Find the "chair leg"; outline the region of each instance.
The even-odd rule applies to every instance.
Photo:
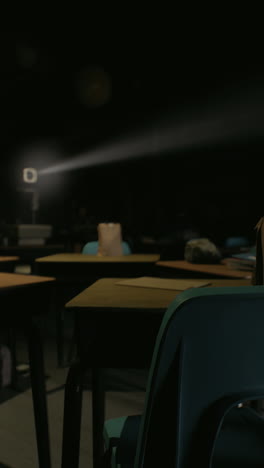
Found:
[[[82,398],[83,384],[83,371],[79,363],[75,363],[70,367],[65,387],[64,406],[63,436],[62,451],[62,461],[61,468],[78,468],[79,464],[80,437],[81,423]]]
[[[50,468],[51,464],[48,420],[45,382],[44,361],[43,353],[42,338],[38,329],[33,320],[26,330],[30,368],[32,393],[34,410],[35,424],[38,450],[39,464],[39,468]]]
[[[78,359],[77,352],[77,344],[76,339],[77,333],[76,326],[77,328],[76,322],[76,318],[74,314],[73,321],[73,330],[71,338],[71,340],[68,352],[67,361],[68,365],[70,366],[72,361]]]
[[[101,464],[100,462],[99,468],[111,468],[111,456],[112,454],[111,449],[108,449],[103,455],[101,459]]]
[[[71,339],[70,345],[68,351],[67,362],[70,366],[71,364],[71,362],[75,359],[76,355],[76,346],[75,335],[73,332]]]
[[[56,312],[56,333],[57,351],[57,355],[58,367],[60,368],[64,367],[64,315],[64,310],[60,307]]]
[[[92,368],[92,414],[93,436],[93,464],[94,468],[100,468],[104,454],[104,449],[103,432],[105,417],[105,396],[104,373],[104,369],[100,368]]]
[[[11,387],[16,390],[18,390],[19,389],[17,379],[17,369],[16,371],[17,363],[17,348],[16,335],[16,331],[13,327],[9,327],[8,330],[8,344],[11,354],[12,364],[12,368]]]

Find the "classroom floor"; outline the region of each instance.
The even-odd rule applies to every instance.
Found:
[[[34,468],[38,466],[31,393],[30,382],[25,373],[22,381],[26,387],[25,391],[19,393],[8,389],[0,390],[0,468]],[[52,468],[59,468],[61,461],[62,431],[64,395],[64,390],[63,386],[66,380],[68,368],[58,369],[55,336],[55,322],[53,317],[48,317],[45,322],[41,323],[44,341],[45,365],[47,377],[46,381],[52,464]],[[147,374],[144,370],[113,370],[108,370],[106,382],[107,389],[106,398],[106,418],[116,417],[131,414],[136,414],[142,412]],[[92,466],[91,411],[91,394],[88,375],[88,389],[84,391],[82,418],[80,458],[80,468]],[[17,347],[18,364],[28,363],[26,344],[22,336],[18,336]],[[70,346],[71,338],[71,320],[65,328],[66,344],[66,349]]]

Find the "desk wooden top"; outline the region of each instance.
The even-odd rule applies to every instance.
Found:
[[[19,260],[19,257],[17,256],[0,256],[0,262],[10,262]]]
[[[66,304],[66,308],[90,308],[111,309],[115,308],[130,309],[150,309],[155,310],[166,309],[172,301],[181,291],[126,286],[115,284],[123,279],[121,278],[102,278],[83,291],[72,299]],[[251,284],[250,280],[244,279],[237,280],[223,279],[207,279],[211,287],[247,286]]]
[[[51,244],[39,245],[35,244],[31,245],[21,245],[15,244],[17,245],[0,246],[0,252],[6,252],[21,251],[19,252],[26,251],[37,250],[41,252],[41,251],[46,252],[44,251],[55,250],[60,250],[60,251],[64,250],[64,248],[63,244]]]
[[[159,266],[172,268],[180,270],[185,270],[194,272],[198,272],[218,276],[223,276],[235,278],[248,278],[248,279],[252,278],[252,274],[250,271],[246,271],[229,269],[226,264],[222,263],[218,264],[196,264],[188,262],[184,260],[178,260],[176,261],[158,261],[156,264]]]
[[[159,260],[160,256],[157,254],[134,254],[111,257],[113,256],[106,256],[88,255],[80,253],[61,253],[35,259],[36,262],[57,263],[120,263],[155,263]]]
[[[51,277],[38,276],[21,274],[9,273],[0,273],[0,292],[9,288],[20,287],[25,286],[34,285],[51,281],[55,281],[55,278]]]

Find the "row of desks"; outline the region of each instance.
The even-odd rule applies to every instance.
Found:
[[[178,291],[134,287],[115,284],[122,278],[148,276],[190,278],[207,278],[211,286],[241,286],[250,284],[251,278],[248,272],[229,270],[225,264],[215,265],[191,265],[183,261],[162,262],[158,255],[135,254],[119,257],[101,257],[78,254],[60,254],[38,259],[35,263],[35,273],[56,276],[64,312],[71,311],[75,318],[75,334],[81,366],[92,370],[92,410],[93,432],[93,460],[95,468],[99,466],[103,450],[102,430],[105,416],[104,409],[105,398],[103,380],[103,368],[148,368],[150,363],[157,334],[163,315],[171,301],[176,297]],[[72,434],[68,434],[67,429],[64,435],[64,460],[70,460],[71,452],[67,453],[67,447],[71,447]],[[72,427],[71,422],[64,427]],[[187,270],[193,266],[192,271]],[[76,416],[72,415],[74,421]]]
[[[105,277],[124,276],[132,276],[156,275],[162,273],[162,270],[166,269],[166,273],[170,276],[169,270],[174,270],[174,275],[187,273],[198,274],[202,275],[207,274],[218,277],[245,278],[250,277],[250,273],[242,271],[229,269],[225,263],[215,264],[211,265],[205,264],[193,264],[183,260],[169,261],[160,261],[159,255],[153,254],[134,254],[118,257],[102,257],[91,255],[87,255],[72,253],[60,253],[35,259],[33,269],[35,273],[44,274],[51,273],[60,279],[71,279],[75,278],[77,281],[88,277],[97,278],[102,278],[102,272]],[[13,271],[20,257],[16,256],[0,256],[0,271]],[[154,265],[159,268],[154,269]]]
[[[104,418],[104,393],[99,384],[100,376],[98,369],[109,367],[145,367],[149,365],[158,328],[165,310],[178,292],[158,289],[139,288],[117,285],[118,278],[145,276],[159,276],[157,268],[172,267],[159,261],[159,255],[135,254],[116,258],[91,256],[79,254],[57,254],[35,260],[33,276],[0,273],[1,310],[6,323],[23,326],[28,342],[39,459],[39,467],[50,468],[49,442],[42,346],[33,318],[36,314],[45,313],[54,302],[65,310],[73,311],[76,318],[76,334],[79,356],[85,365],[91,368],[94,374],[93,385],[93,422],[94,466],[99,460],[102,448],[102,435],[101,431]],[[230,279],[212,279],[218,274],[210,272],[209,277],[211,286],[233,286],[250,284],[250,279],[238,279],[236,274]],[[228,276],[229,272],[245,276],[245,272],[228,271],[226,275],[224,272],[218,276]],[[182,277],[183,268],[178,271],[176,266],[177,276]]]
[[[173,270],[173,274],[184,275],[185,272],[190,277],[190,272],[194,275],[199,274],[219,277],[240,278],[251,277],[249,272],[229,269],[224,262],[217,264],[193,264],[182,260],[172,261],[160,261],[160,256],[155,254],[134,254],[117,257],[103,257],[92,255],[87,255],[72,253],[62,253],[39,258],[35,260],[35,272],[42,274],[50,274],[50,272],[58,278],[64,279],[69,278],[83,279],[84,277],[101,278],[103,273],[104,277],[127,276],[134,277],[132,276],[159,275],[162,271],[162,269],[166,268],[166,273],[170,275],[169,270]]]
[[[64,343],[64,304],[77,294],[100,278],[153,276],[160,277],[203,277],[207,275],[220,278],[240,278],[251,277],[248,272],[233,270],[229,269],[225,264],[213,265],[197,265],[182,261],[160,261],[160,256],[156,254],[134,254],[117,257],[102,257],[94,255],[86,255],[75,253],[61,253],[36,259],[34,266],[34,273],[38,275],[54,276],[57,280],[56,328],[57,338],[58,365],[62,367],[68,364],[68,360],[65,356]]]

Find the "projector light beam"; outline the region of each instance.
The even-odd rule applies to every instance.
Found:
[[[141,157],[154,156],[166,151],[179,151],[194,148],[201,147],[208,144],[221,143],[238,138],[242,141],[251,137],[263,137],[264,133],[264,101],[262,92],[261,96],[249,97],[224,104],[213,110],[208,109],[203,115],[193,114],[191,120],[177,122],[163,123],[152,127],[143,134],[134,136],[121,141],[109,144],[83,154],[77,155],[72,159],[40,170],[39,175],[44,175],[92,167],[115,162],[121,162],[134,159]]]

